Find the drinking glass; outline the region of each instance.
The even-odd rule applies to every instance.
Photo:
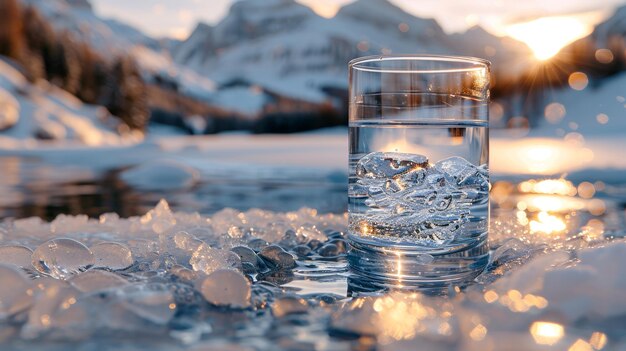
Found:
[[[489,98],[490,63],[477,57],[425,56],[372,56],[355,59],[349,63],[350,102],[349,107],[349,240],[348,261],[352,272],[361,278],[389,282],[391,286],[439,287],[471,281],[482,271],[488,260],[489,184],[488,110]]]

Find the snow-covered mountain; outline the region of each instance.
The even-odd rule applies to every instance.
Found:
[[[611,44],[616,44],[610,42],[612,37],[626,38],[626,4],[616,9],[613,15],[598,25],[596,27],[590,37],[594,39],[598,47],[603,48],[611,46]],[[624,45],[622,40],[622,46]]]
[[[187,40],[176,47],[173,52],[174,60],[180,64],[190,67],[220,84],[227,84],[233,81],[245,81],[252,85],[258,85],[277,93],[313,101],[323,101],[326,97],[322,91],[324,87],[346,87],[347,62],[357,56],[402,53],[456,54],[485,57],[494,61],[494,71],[504,66],[509,73],[523,69],[524,59],[531,54],[525,45],[510,39],[496,37],[479,28],[474,28],[463,34],[448,36],[434,20],[418,18],[409,14],[386,0],[359,0],[342,8],[335,17],[328,19],[318,16],[307,7],[292,0],[278,0],[264,1],[244,0],[234,4],[225,18],[214,27],[203,24],[199,25]]]
[[[46,82],[29,83],[16,65],[9,60],[0,56],[0,131],[0,140],[3,147],[26,147],[34,145],[36,139],[63,140],[79,144],[95,146],[129,144],[140,140],[140,136],[133,134],[122,136],[116,131],[120,121],[112,116],[101,106],[84,104],[71,94]]]
[[[102,54],[105,59],[115,57],[121,54],[129,54],[136,58],[144,73],[145,78],[149,81],[155,76],[165,77],[177,83],[181,92],[197,98],[205,99],[213,94],[215,86],[211,80],[185,67],[175,63],[170,57],[168,47],[171,43],[154,39],[148,36],[137,29],[113,19],[104,19],[95,14],[88,0],[21,0],[26,4],[34,6],[49,22],[58,31],[66,31],[79,40],[85,42]]]
[[[313,102],[323,102],[329,98],[323,91],[325,87],[346,88],[347,61],[357,56],[398,53],[456,54],[485,57],[494,62],[494,71],[515,74],[523,69],[530,52],[526,46],[510,39],[496,37],[479,28],[474,28],[463,34],[447,35],[434,20],[415,17],[386,0],[359,0],[345,6],[331,19],[320,17],[308,7],[291,0],[245,0],[234,2],[227,15],[215,27],[200,23],[186,41],[175,44],[158,41],[123,23],[97,17],[87,0],[21,0],[37,7],[56,29],[70,32],[99,50],[114,55],[118,53],[131,53],[138,61],[148,80],[157,75],[177,82],[182,93],[219,104],[223,95],[215,90],[236,81],[261,87],[276,94]],[[227,95],[232,98],[233,89]]]

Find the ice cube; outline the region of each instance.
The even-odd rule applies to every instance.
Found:
[[[0,321],[4,320],[28,308],[33,303],[33,292],[31,288],[31,284],[24,272],[12,265],[0,264]]]
[[[10,245],[8,246],[0,246],[0,263],[11,264],[19,267],[28,269],[32,267],[31,263],[31,259],[33,251],[29,248],[24,246],[18,245]]]
[[[451,181],[458,185],[462,185],[476,177],[482,176],[482,172],[475,166],[463,158],[458,156],[454,156],[439,161],[435,163],[434,167]]]
[[[126,285],[128,284],[128,281],[116,274],[101,270],[89,270],[91,271],[84,272],[74,276],[69,280],[70,284],[80,291],[85,293],[104,290]]]
[[[135,262],[131,250],[126,245],[114,242],[105,242],[94,245],[90,249],[94,255],[95,261],[94,267],[110,269],[111,270],[122,270],[128,268]]]
[[[231,251],[216,249],[214,249],[203,243],[193,254],[189,262],[195,271],[199,271],[206,274],[210,274],[219,269],[224,269],[241,270],[241,260],[237,254]]]
[[[251,290],[249,281],[239,272],[231,270],[219,269],[214,272],[204,279],[200,286],[200,290],[205,299],[211,304],[219,306],[229,306],[239,308],[244,308],[250,306]]]
[[[390,152],[373,152],[361,158],[358,162],[356,168],[356,175],[360,178],[382,178],[386,179],[396,177],[405,173],[428,167],[428,161],[427,157],[421,155],[404,153]]]
[[[47,241],[38,247],[32,254],[32,264],[35,269],[43,274],[51,276],[57,279],[67,279],[73,275],[86,270],[93,266],[95,262],[93,253],[85,246],[81,243],[75,240],[66,238],[60,238]]]

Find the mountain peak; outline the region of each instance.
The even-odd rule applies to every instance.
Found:
[[[93,10],[91,3],[87,0],[65,0],[67,4],[74,8],[83,9],[91,11]]]
[[[257,9],[276,8],[283,8],[287,6],[293,6],[293,5],[306,7],[305,6],[297,3],[293,0],[266,0],[262,1],[254,0],[241,0],[234,2],[230,9],[231,12],[236,11]]]
[[[344,6],[340,9],[339,13],[349,13],[357,9],[360,10],[377,10],[392,11],[398,13],[402,13],[406,14],[406,12],[399,7],[387,0],[358,0]],[[378,15],[375,12],[371,15]],[[388,13],[387,11],[383,13]]]
[[[293,0],[266,0],[262,1],[254,0],[243,0],[234,3],[231,7],[226,17],[214,27],[216,35],[221,41],[217,43],[218,47],[227,47],[235,44],[239,42],[258,38],[273,34],[284,32],[298,28],[309,19],[318,17],[309,7],[298,3]]]

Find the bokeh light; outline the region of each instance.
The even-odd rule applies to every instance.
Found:
[[[593,184],[589,182],[583,182],[579,184],[577,189],[578,191],[579,196],[583,198],[588,199],[592,198],[595,194],[595,188]]]
[[[597,122],[601,124],[607,124],[609,120],[609,119],[608,115],[604,114],[605,113],[601,113],[596,116],[596,118]]]
[[[544,114],[547,121],[552,124],[556,124],[561,121],[566,114],[566,110],[564,106],[559,103],[555,102],[547,105],[544,111]]]
[[[536,343],[544,345],[553,345],[559,341],[564,335],[564,327],[560,324],[550,322],[538,321],[532,324],[530,328],[530,332],[532,336]]]
[[[599,63],[608,64],[614,61],[614,56],[611,50],[607,49],[599,49],[595,51],[595,57],[596,59]]]
[[[586,74],[582,72],[575,72],[571,74],[570,75],[568,79],[568,83],[571,88],[578,91],[583,90],[586,88],[589,82],[588,78]]]

